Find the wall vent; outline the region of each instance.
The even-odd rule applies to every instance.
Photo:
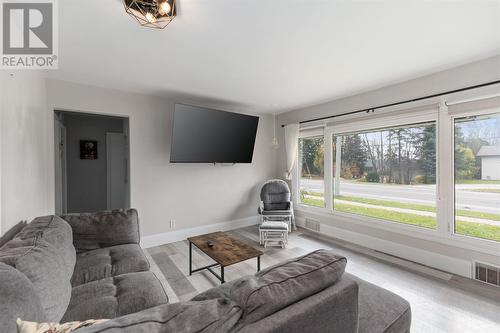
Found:
[[[500,267],[480,262],[474,262],[474,279],[495,286],[500,287]]]
[[[306,218],[305,221],[305,228],[316,232],[320,232],[320,225],[321,225],[319,221],[314,219]]]

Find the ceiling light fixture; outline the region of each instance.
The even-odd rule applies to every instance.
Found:
[[[165,28],[176,16],[176,0],[123,0],[126,12],[135,19],[143,26],[152,28],[161,29]]]
[[[273,116],[273,128],[274,132],[272,142],[272,146],[274,149],[278,149],[279,147],[279,143],[276,134],[276,113],[274,113]]]

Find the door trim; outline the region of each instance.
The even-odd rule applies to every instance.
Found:
[[[106,206],[109,211],[111,208],[111,170],[110,166],[111,166],[110,142],[109,137],[113,135],[123,135],[125,142],[124,150],[125,157],[123,162],[124,164],[124,176],[125,192],[126,190],[125,197],[124,208],[128,208],[129,204],[126,202],[129,189],[128,180],[128,159],[129,153],[127,143],[127,138],[125,133],[115,132],[106,132],[106,193],[107,202]]]

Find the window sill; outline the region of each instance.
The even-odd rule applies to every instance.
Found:
[[[345,223],[353,223],[359,225],[413,237],[446,245],[475,251],[496,256],[500,258],[500,242],[490,240],[475,238],[467,236],[440,232],[436,229],[430,229],[422,227],[409,225],[391,221],[341,212],[331,211],[326,208],[315,207],[313,206],[300,205],[294,209],[299,215],[306,216],[310,214],[318,215],[328,219],[338,219]],[[336,224],[336,227],[342,227]]]

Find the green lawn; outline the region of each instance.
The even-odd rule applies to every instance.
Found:
[[[381,206],[386,207],[390,207],[408,209],[421,211],[432,212],[436,212],[436,208],[432,206],[426,205],[406,203],[395,201],[382,200],[350,196],[345,196],[339,195],[341,196],[335,196],[334,199],[338,199],[348,201],[373,205]]]
[[[488,180],[470,179],[465,179],[467,180],[462,179],[458,179],[454,181],[457,184],[500,184],[500,180]]]
[[[406,224],[414,225],[422,227],[436,229],[436,219],[432,217],[406,213],[395,212],[383,209],[379,209],[363,207],[347,204],[340,203],[336,203],[334,207],[336,211],[338,211],[350,213],[388,220]]]
[[[336,196],[335,198],[342,200],[361,203],[374,205],[386,207],[390,207],[406,209],[429,212],[436,212],[436,207],[428,205],[406,203],[395,201],[383,200],[349,196]],[[475,211],[471,211],[462,209],[456,209],[456,215],[459,216],[500,221],[500,214],[487,213]],[[324,201],[315,199],[307,198],[313,203],[309,205],[320,207],[324,207]],[[300,194],[304,194],[319,197],[323,196],[321,192],[307,191],[302,190]],[[302,203],[304,203],[302,199]]]
[[[500,189],[486,188],[482,188],[478,189],[473,189],[469,191],[473,192],[477,192],[492,193],[499,193],[500,195]]]
[[[313,206],[318,207],[324,207],[324,200],[317,199],[311,198],[301,198],[301,203],[305,205]]]
[[[474,223],[470,222],[460,221],[456,221],[456,233],[468,236],[476,237],[491,240],[500,241],[500,227],[491,225]]]
[[[300,191],[301,195],[308,195],[312,196],[323,197],[323,193],[319,192],[310,191],[304,190],[302,190]]]
[[[401,223],[418,226],[432,229],[436,229],[436,220],[434,217],[422,216],[416,214],[393,212],[383,209],[367,208],[348,204],[336,203],[335,206],[335,210],[337,211],[372,217],[391,221]],[[456,232],[459,234],[498,241],[500,241],[500,227],[484,224],[468,222],[458,220],[456,223]],[[302,198],[301,203],[312,206],[320,207],[324,207],[324,201],[322,200],[311,198]]]
[[[405,203],[394,201],[364,198],[359,197],[347,196],[336,196],[335,198],[342,200],[361,203],[374,205],[386,207],[390,207],[408,209],[420,211],[432,212],[436,212],[436,207],[428,205],[415,204]],[[456,215],[459,216],[500,221],[500,214],[485,213],[481,212],[458,209],[456,211]]]

